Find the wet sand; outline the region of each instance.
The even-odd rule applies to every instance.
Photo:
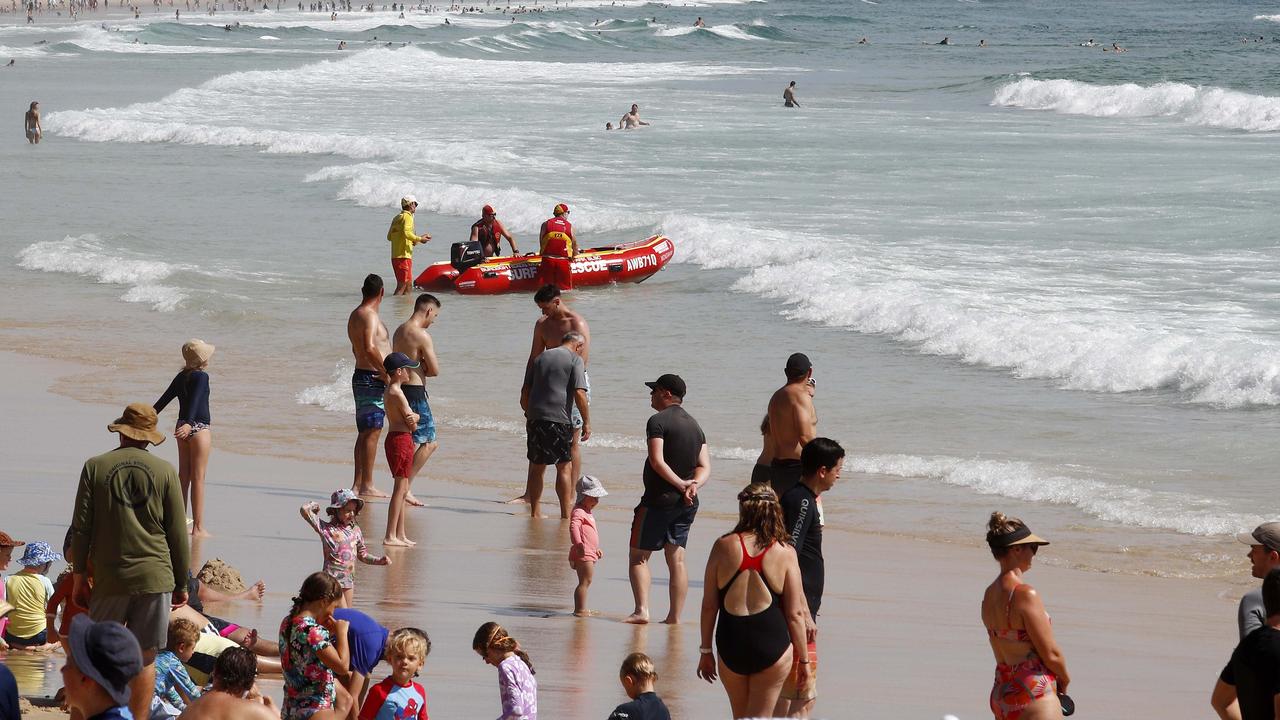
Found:
[[[470,650],[471,635],[483,621],[498,620],[520,640],[537,667],[542,717],[569,720],[603,717],[624,698],[615,673],[624,654],[639,649],[653,656],[661,673],[658,689],[677,718],[724,718],[729,712],[724,692],[695,678],[701,574],[711,540],[731,528],[732,498],[741,483],[733,463],[733,479],[714,473],[689,545],[691,588],[681,626],[629,626],[618,621],[632,608],[625,559],[631,508],[639,495],[641,454],[614,451],[586,457],[611,492],[597,512],[604,551],[590,600],[603,617],[577,620],[570,615],[575,578],[567,563],[567,526],[557,519],[532,521],[495,501],[517,495],[523,484],[523,441],[485,434],[483,445],[451,429],[414,489],[431,507],[409,512],[409,534],[421,543],[418,548],[392,550],[393,566],[358,568],[356,606],[391,627],[410,624],[427,630],[434,644],[422,678],[437,717],[483,717],[499,709],[495,672]],[[979,598],[996,567],[978,537],[959,545],[827,529],[827,588],[820,625],[819,717],[989,718],[986,702],[993,663],[978,616]],[[1054,567],[1052,545],[1027,578],[1043,593],[1074,678],[1071,693],[1087,717],[1206,717],[1208,692],[1235,642],[1235,588],[1224,582],[1104,574]],[[247,582],[263,578],[269,591],[262,605],[242,602],[208,611],[273,635],[303,577],[320,566],[319,543],[297,514],[298,505],[350,484],[350,466],[235,454],[218,445],[218,426],[236,421],[228,414],[218,415],[215,396],[215,450],[209,470],[207,522],[215,537],[193,544],[193,568],[216,556],[238,567]],[[106,362],[94,367],[0,352],[0,373],[11,379],[1,392],[8,412],[0,415],[6,459],[0,478],[7,511],[0,528],[21,539],[60,541],[68,521],[82,460],[116,444],[105,428],[128,400],[154,400],[150,395],[94,405],[69,399],[65,378],[85,379],[111,371]],[[24,694],[47,695],[57,688],[59,657],[6,657]],[[386,503],[372,502],[360,522],[378,553]],[[858,502],[860,475],[849,472],[831,493],[850,505]],[[654,570],[654,613],[667,610],[664,566]],[[156,366],[156,394],[167,383],[172,367]],[[177,450],[170,438],[156,452],[174,462]],[[378,486],[390,489],[384,463],[379,457]],[[171,427],[173,410],[161,417],[161,428]],[[266,682],[269,691],[279,696],[279,682]],[[220,388],[235,382],[233,377],[219,377]],[[1248,574],[1241,547],[1241,574]]]

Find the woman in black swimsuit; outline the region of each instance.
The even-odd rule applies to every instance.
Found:
[[[719,675],[727,693],[734,718],[771,716],[794,657],[799,658],[801,679],[809,672],[804,620],[806,607],[796,553],[789,543],[778,498],[768,484],[751,484],[739,494],[739,521],[733,532],[716,540],[707,562],[701,611],[701,647],[697,675],[711,683]],[[713,630],[719,657],[718,664],[711,646]]]

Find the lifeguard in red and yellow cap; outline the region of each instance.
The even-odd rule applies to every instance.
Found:
[[[560,203],[553,210],[553,217],[542,224],[540,232],[540,251],[541,259],[538,276],[540,283],[553,283],[563,290],[569,290],[573,288],[570,261],[578,251],[571,224],[567,218],[570,211],[567,205]]]

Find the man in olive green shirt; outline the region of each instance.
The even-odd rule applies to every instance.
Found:
[[[156,430],[157,414],[149,403],[133,403],[107,430],[119,434],[119,448],[87,460],[82,470],[72,521],[71,561],[76,572],[73,578],[73,597],[97,621],[120,621],[136,636],[143,653],[143,670],[131,683],[130,711],[138,718],[148,717],[155,680],[154,662],[158,649],[166,645],[170,607],[186,604],[189,552],[184,503],[176,472],[170,463],[147,452],[147,445],[163,443],[164,435]],[[91,600],[85,569],[92,567],[93,590]]]

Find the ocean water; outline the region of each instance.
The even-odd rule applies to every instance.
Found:
[[[1264,2],[1097,2],[733,0],[680,4],[557,2],[527,13],[351,12],[274,11],[91,16],[0,27],[1,103],[15,117],[33,98],[42,101],[46,143],[5,142],[0,279],[10,290],[0,325],[6,344],[31,352],[83,358],[103,368],[61,390],[89,397],[150,397],[164,387],[182,341],[195,334],[220,346],[213,369],[215,422],[223,448],[343,462],[350,456],[349,354],[342,328],[365,272],[389,273],[384,232],[401,194],[414,193],[434,242],[417,252],[417,266],[442,259],[488,203],[527,249],[553,204],[566,201],[586,245],[667,234],[678,248],[673,264],[643,285],[578,291],[572,303],[591,320],[596,432],[588,454],[621,487],[637,486],[649,376],[679,371],[690,383],[689,407],[710,434],[718,479],[736,487],[758,451],[757,423],[788,353],[805,350],[815,361],[821,430],[850,449],[845,483],[828,498],[832,526],[972,543],[993,508],[1020,514],[1059,541],[1054,561],[1107,571],[1239,577],[1243,550],[1229,535],[1276,516],[1274,439],[1280,424],[1280,251],[1274,230],[1280,108],[1280,14]],[[466,449],[468,461],[523,452],[517,394],[535,308],[527,297],[447,298],[435,334],[445,372],[431,389],[445,445]],[[634,101],[651,128],[605,132]],[[388,298],[382,315],[392,326],[407,315],[407,303]],[[782,108],[780,93],[794,79],[802,108]]]

